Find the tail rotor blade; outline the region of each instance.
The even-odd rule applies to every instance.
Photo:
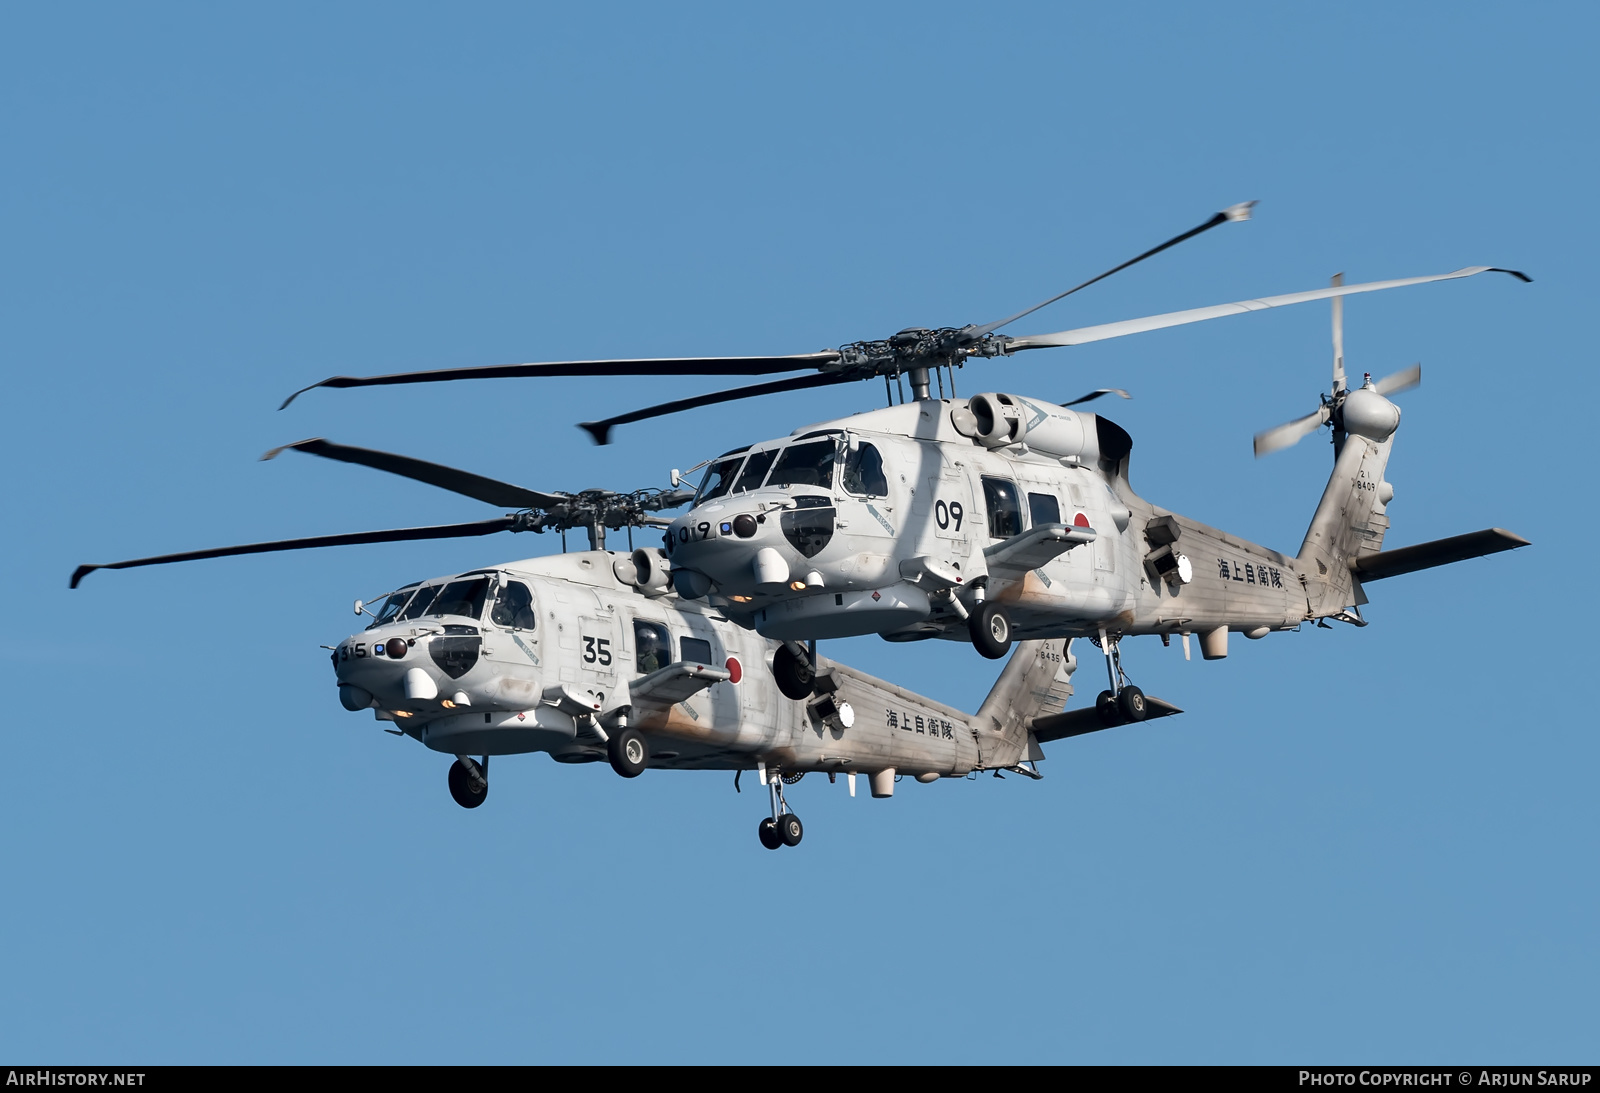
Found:
[[[1333,355],[1332,392],[1336,395],[1348,388],[1344,363],[1343,322],[1343,296],[1333,296],[1332,301],[1332,333]],[[1340,287],[1343,283],[1343,272],[1332,275],[1330,282],[1331,287]]]
[[[1291,446],[1327,422],[1330,418],[1328,407],[1320,407],[1316,412],[1259,433],[1254,437],[1254,453],[1257,458]]]
[[[1384,377],[1376,382],[1375,387],[1378,394],[1386,396],[1408,390],[1420,385],[1421,375],[1420,362],[1410,367]]]

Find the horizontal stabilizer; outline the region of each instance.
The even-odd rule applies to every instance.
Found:
[[[713,684],[731,679],[731,673],[726,669],[679,661],[629,683],[630,702],[637,706],[666,709],[690,697]]]
[[[1120,719],[1109,723],[1103,720],[1096,708],[1087,707],[1034,719],[1031,730],[1035,738],[1042,743],[1085,734],[1130,723]],[[1184,711],[1161,699],[1146,695],[1147,720],[1179,714]]]
[[[1026,572],[1039,568],[1074,547],[1095,540],[1096,532],[1090,528],[1066,525],[1057,523],[1039,526],[986,548],[984,552],[989,573],[1004,579],[1020,579]]]
[[[1484,530],[1368,555],[1358,558],[1351,568],[1364,583],[1531,545],[1527,540],[1500,527]]]

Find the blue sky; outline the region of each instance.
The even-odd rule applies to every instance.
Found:
[[[0,14],[0,314],[7,393],[3,557],[16,594],[0,648],[3,677],[0,1056],[55,1062],[831,1061],[836,1062],[1584,1062],[1597,1053],[1596,720],[1588,702],[1594,488],[1595,13],[1591,5],[1141,5],[807,5],[801,8],[328,5],[9,8]],[[798,394],[631,427],[596,449],[571,423],[709,388],[702,380],[500,382],[310,394],[279,414],[286,393],[329,374],[581,357],[803,352],[916,326],[983,322],[1019,309],[1244,199],[1260,199],[1256,220],[1220,229],[1018,325],[1022,334],[1316,286],[1490,264],[1528,270],[1533,285],[1488,277],[1356,299],[1345,312],[1348,367],[1382,374],[1422,360],[1390,469],[1394,546],[1498,524],[1534,540],[1531,550],[1375,585],[1369,627],[1271,636],[1214,665],[1130,641],[1128,669],[1185,716],[1050,746],[1045,779],[913,785],[886,803],[808,779],[791,796],[808,832],[802,849],[770,855],[753,838],[763,802],[720,775],[652,773],[633,781],[528,756],[496,762],[494,799],[469,814],[448,799],[443,758],[338,707],[321,648],[354,628],[348,605],[405,581],[555,548],[549,538],[351,548],[97,575],[69,594],[74,565],[219,544],[492,516],[473,501],[358,468],[260,452],[309,435],[395,450],[545,489],[649,485],[724,448],[879,403],[872,385]],[[1251,433],[1313,409],[1330,359],[1325,304],[969,366],[960,387],[1065,399],[1102,385],[1135,393],[1108,411],[1134,435],[1133,482],[1152,501],[1293,552],[1330,466],[1315,441],[1256,463]],[[852,639],[828,652],[940,699],[975,709],[996,671],[962,645]],[[1080,693],[1101,686],[1087,655]]]

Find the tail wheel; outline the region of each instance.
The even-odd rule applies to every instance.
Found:
[[[486,779],[482,784],[480,789],[459,759],[449,767],[448,782],[450,794],[457,804],[464,808],[475,808],[482,804],[487,796],[488,789]]]
[[[812,694],[815,675],[814,666],[806,658],[796,655],[785,645],[779,647],[775,654],[772,669],[774,678],[781,693],[793,700],[804,700]]]
[[[1001,659],[1008,653],[1012,640],[1009,620],[999,605],[993,602],[984,604],[980,610],[969,618],[969,633],[973,644],[979,653],[987,659]]]
[[[636,777],[644,771],[648,762],[648,747],[644,738],[636,728],[627,727],[611,735],[607,748],[610,764],[619,775],[629,778]]]

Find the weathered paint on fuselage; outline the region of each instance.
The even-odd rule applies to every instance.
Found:
[[[479,617],[429,615],[375,626],[340,643],[333,657],[342,695],[367,695],[376,716],[437,751],[476,755],[547,751],[560,762],[603,760],[605,747],[583,717],[561,707],[559,685],[596,704],[602,727],[624,714],[650,739],[652,766],[711,769],[754,769],[759,763],[789,771],[877,772],[891,767],[908,774],[962,775],[983,767],[1010,766],[1024,753],[1026,729],[966,713],[822,658],[818,667],[834,672],[840,686],[834,699],[850,703],[856,718],[849,728],[813,714],[812,704],[785,699],[777,690],[769,667],[777,644],[737,625],[708,603],[639,592],[623,578],[627,554],[593,551],[510,562],[472,573],[490,575],[493,586]],[[735,675],[663,710],[631,702],[629,685],[661,665],[641,662],[634,623],[661,625],[671,636],[671,656],[681,659],[684,638],[708,643],[711,664]],[[536,625],[515,628],[493,622],[494,596],[514,580],[531,591]],[[435,696],[414,697],[430,688],[415,681],[408,699],[406,675],[419,670]],[[464,671],[461,647],[477,639],[478,654]],[[434,655],[435,645],[454,641],[457,656]],[[391,638],[407,644],[399,660],[387,654]],[[425,586],[462,578],[421,582]]]
[[[756,453],[829,432],[879,450],[888,480],[881,496],[854,494],[837,475],[832,486],[789,486],[730,493],[691,509],[668,528],[673,565],[702,572],[711,580],[710,603],[771,633],[785,612],[801,607],[815,612],[780,637],[828,637],[878,632],[905,639],[935,636],[967,640],[960,611],[904,567],[914,559],[930,559],[960,575],[956,595],[970,611],[976,604],[973,585],[984,585],[984,597],[1005,603],[1017,637],[1094,635],[1101,627],[1123,634],[1292,628],[1310,615],[1295,559],[1152,504],[1135,494],[1127,479],[1127,453],[1101,453],[1095,415],[1012,396],[1056,448],[1044,451],[1028,442],[989,448],[957,430],[952,418],[969,404],[964,400],[931,400],[891,407],[798,429],[791,437],[751,446]],[[1020,503],[1019,532],[1041,523],[1034,514],[1055,508],[1063,525],[1088,525],[1096,537],[1031,570],[1012,574],[990,566],[984,551],[1006,538],[992,533],[984,480],[1011,484]],[[837,512],[834,532],[823,548],[805,557],[778,525],[798,497]],[[1172,514],[1181,533],[1173,549],[1187,556],[1194,574],[1188,583],[1162,580],[1145,563],[1154,545],[1145,534],[1152,519]],[[784,583],[762,583],[750,572],[753,553],[769,548],[786,566]],[[734,533],[733,519],[743,513],[757,518],[756,532],[745,538]],[[874,590],[883,597],[868,603],[865,594]]]

